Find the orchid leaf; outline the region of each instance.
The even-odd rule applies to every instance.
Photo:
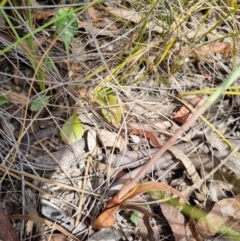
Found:
[[[5,96],[1,95],[0,96],[0,106],[4,104],[9,103],[9,101]]]
[[[139,213],[137,212],[133,212],[130,218],[131,221],[135,224],[137,224]]]
[[[73,115],[69,117],[63,126],[60,133],[61,138],[64,143],[69,145],[81,139],[83,135],[84,131],[82,124],[77,116],[75,112],[73,112]]]
[[[95,102],[97,102],[102,108],[102,113],[104,117],[109,123],[114,124],[120,123],[122,118],[122,111],[124,108],[124,107],[121,101],[117,96],[111,95],[105,95],[103,96],[99,94],[93,98]]]
[[[51,96],[42,95],[38,95],[40,96],[37,96],[35,100],[32,103],[30,107],[31,111],[37,111],[43,108],[48,103]]]
[[[67,51],[69,50],[69,47],[72,40],[78,29],[78,23],[76,14],[71,10],[66,8],[63,8],[59,10],[55,17],[57,20],[55,23],[56,28],[56,32],[60,35],[60,37],[64,43]]]

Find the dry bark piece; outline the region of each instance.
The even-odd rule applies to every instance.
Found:
[[[12,225],[4,211],[2,207],[0,205],[0,239],[4,241],[19,241],[19,239],[15,231],[15,230]]]

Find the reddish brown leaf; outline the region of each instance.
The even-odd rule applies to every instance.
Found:
[[[12,225],[7,216],[1,206],[0,209],[0,239],[6,241],[19,241],[19,239]]]
[[[132,131],[131,130],[130,135],[140,135],[142,137],[146,137],[150,139],[150,144],[154,146],[155,147],[159,147],[161,146],[157,137],[151,132],[147,130],[137,129],[136,129]]]
[[[123,170],[119,171],[116,175],[116,178],[119,179],[121,179],[125,174],[126,176],[127,172]]]
[[[101,213],[98,217],[94,222],[92,226],[95,229],[99,229],[106,228],[112,226],[115,222],[115,218],[114,216],[115,214],[118,210],[120,206],[121,205],[118,205],[107,209]]]
[[[173,118],[176,121],[183,124],[184,123],[186,122],[191,112],[186,106],[182,106],[179,111],[177,111]],[[197,97],[193,99],[189,102],[193,105],[191,106],[196,106],[202,99],[202,97]]]
[[[136,196],[145,192],[152,191],[160,191],[158,190],[170,192],[175,195],[176,195],[186,201],[185,197],[179,192],[175,189],[168,185],[164,183],[156,182],[149,182],[147,183],[136,183],[134,187],[125,195],[120,199],[119,200],[119,195],[121,192],[122,188],[112,199],[108,204],[106,208],[100,216],[95,220],[93,224],[93,228],[98,229],[104,228],[112,226],[115,222],[115,218],[114,216],[116,212],[120,207],[121,204],[126,200],[134,198]],[[131,180],[128,180],[124,186],[128,184]]]

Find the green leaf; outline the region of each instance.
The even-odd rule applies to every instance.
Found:
[[[122,104],[121,100],[119,100],[117,96],[112,95],[108,95],[102,96],[98,95],[97,97],[95,96],[94,95],[94,99],[100,106],[104,107],[102,109],[102,113],[104,117],[109,123],[116,124],[120,122],[121,122],[122,116],[122,109],[124,109],[124,105],[120,106],[121,102]]]
[[[55,17],[57,20],[55,23],[56,28],[56,32],[58,33],[65,44],[66,47],[68,51],[68,49],[72,40],[78,29],[78,23],[76,14],[71,10],[66,8],[63,8],[59,10]]]
[[[60,133],[61,138],[64,143],[69,145],[81,139],[83,135],[84,131],[82,124],[77,116],[75,112],[73,112],[73,115],[69,117],[63,126]]]
[[[0,106],[4,104],[9,103],[9,101],[5,96],[1,95],[0,96]]]
[[[133,212],[130,218],[130,219],[133,223],[137,225],[137,222],[139,213],[137,212]]]
[[[51,96],[41,95],[39,95],[32,103],[30,108],[32,112],[33,111],[37,111],[41,109],[48,103]]]

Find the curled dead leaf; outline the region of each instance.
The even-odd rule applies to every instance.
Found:
[[[24,107],[28,101],[28,96],[26,92],[18,92],[13,90],[9,91],[2,89],[0,90],[0,94],[4,96],[9,100],[14,103],[22,104]],[[30,101],[29,102],[30,104]]]
[[[224,54],[223,59],[226,60],[229,58],[230,53],[232,50],[232,46],[230,43],[226,42],[215,42],[217,43],[213,43],[207,44],[198,48],[190,53],[189,57],[199,58],[205,56],[209,55],[210,54],[218,53],[222,52]]]
[[[117,133],[104,130],[99,130],[98,133],[98,137],[101,143],[104,147],[118,148],[120,152],[124,151],[126,146],[126,144],[123,138],[119,135]]]
[[[178,121],[176,122],[182,123],[182,124],[186,122],[189,117],[189,116],[191,112],[186,106],[182,106],[175,114],[173,118],[173,120]],[[202,97],[197,97],[193,99],[190,102],[192,106],[196,106],[202,99]]]
[[[115,223],[115,218],[114,216],[117,211],[118,211],[119,207],[119,205],[113,207],[111,207],[107,209],[103,212],[98,217],[93,223],[92,227],[94,228],[92,229],[100,229],[110,227]]]
[[[154,135],[151,131],[139,129],[135,129],[129,133],[131,134],[129,135],[140,135],[143,139],[144,137],[149,138],[151,145],[153,145],[155,147],[159,147],[161,146],[158,139],[155,134]]]

